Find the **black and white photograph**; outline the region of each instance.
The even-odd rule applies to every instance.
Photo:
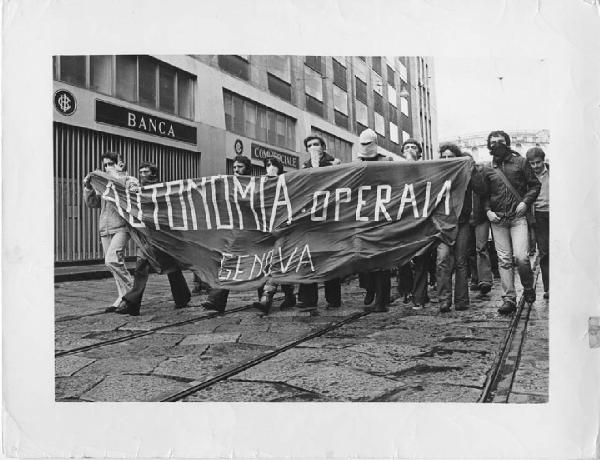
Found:
[[[2,356],[2,452],[10,458],[253,458],[324,459],[371,458],[476,459],[491,458],[594,458],[600,451],[600,325],[597,236],[600,225],[598,182],[600,135],[600,0],[434,0],[406,2],[223,0],[44,2],[24,0],[3,3],[2,58]]]
[[[155,401],[320,402],[345,401],[545,403],[548,399],[549,225],[550,134],[539,117],[545,107],[531,107],[531,100],[543,100],[544,60],[443,60],[438,74],[436,57],[418,56],[179,55],[54,55],[55,287],[56,401]],[[470,115],[463,117],[445,107],[451,85],[445,78],[467,78],[477,104],[460,108]],[[473,132],[473,113],[494,121],[486,131]],[[518,86],[530,95],[517,106]]]

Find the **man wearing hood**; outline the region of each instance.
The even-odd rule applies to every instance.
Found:
[[[359,274],[359,280],[360,286],[366,290],[364,302],[367,306],[375,300],[374,305],[365,307],[365,311],[372,312],[387,312],[390,301],[391,278],[391,274],[390,270],[374,270],[374,271]],[[378,152],[377,145],[377,134],[371,129],[367,129],[360,133],[358,150],[357,161],[366,161],[370,162],[377,161],[392,161],[392,158]]]
[[[485,211],[490,222],[498,256],[502,291],[503,303],[498,312],[502,314],[509,314],[516,311],[516,292],[514,282],[513,256],[516,262],[526,302],[531,303],[535,301],[534,279],[528,255],[528,226],[526,215],[538,196],[541,185],[527,160],[510,149],[510,137],[504,131],[493,131],[488,135],[487,146],[493,158],[491,165],[483,167],[481,171],[475,171],[473,177],[473,185],[476,191],[482,195]]]
[[[325,152],[326,143],[320,136],[308,136],[304,141],[305,149],[310,156],[308,160],[304,162],[303,169],[308,168],[332,166],[341,162]],[[310,309],[316,308],[318,300],[318,283],[312,283],[310,284],[300,284],[298,291],[298,302],[296,306],[299,308]],[[339,308],[341,305],[341,280],[338,278],[324,282],[325,292],[325,296],[327,303],[327,308]]]

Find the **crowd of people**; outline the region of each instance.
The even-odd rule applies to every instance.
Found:
[[[517,300],[514,271],[517,267],[525,301],[532,303],[537,299],[530,255],[537,249],[545,299],[549,299],[549,170],[544,151],[538,147],[530,148],[524,157],[512,149],[509,135],[502,131],[492,131],[486,142],[492,161],[477,164],[471,160],[471,178],[465,193],[462,211],[458,218],[456,238],[453,244],[440,241],[416,254],[408,264],[391,269],[387,267],[359,274],[359,286],[365,290],[364,307],[369,312],[386,312],[395,297],[416,310],[426,308],[430,302],[428,289],[437,289],[437,307],[441,313],[469,308],[469,291],[478,292],[478,296],[485,296],[491,291],[494,277],[500,277],[502,303],[498,310],[499,314],[511,314],[516,310]],[[192,296],[181,270],[169,255],[152,248],[147,242],[135,240],[138,246],[136,266],[132,278],[125,264],[124,253],[130,238],[128,226],[112,202],[101,199],[91,186],[89,174],[84,180],[84,198],[88,206],[101,208],[99,227],[106,264],[116,281],[118,297],[105,311],[139,316],[144,291],[151,269],[150,258],[159,261],[168,277],[176,308],[187,307]],[[296,308],[307,310],[318,308],[318,284],[299,284],[297,291],[293,285],[280,285],[269,278],[258,292],[258,300],[252,305],[267,315],[271,311],[275,292],[280,288],[285,297],[278,308],[285,309]],[[102,155],[102,165],[105,172],[124,177],[130,190],[136,191],[138,187],[160,181],[158,167],[151,163],[142,163],[139,168],[139,179],[128,175],[124,164],[118,154],[108,151]],[[309,136],[303,141],[308,156],[302,168],[333,167],[341,162],[329,154],[324,139],[318,136]],[[360,134],[356,161],[394,161],[378,151],[376,133],[369,128]],[[194,293],[206,288],[209,297],[200,304],[204,309],[225,312],[229,293],[228,289],[212,288],[194,275]],[[331,279],[324,283],[324,294],[328,309],[340,308],[342,304],[342,279]],[[406,161],[424,161],[421,143],[414,139],[408,139],[401,145],[401,158]],[[448,160],[471,155],[450,142],[439,146],[439,158]],[[250,175],[251,163],[250,158],[240,155],[233,160],[234,175]],[[277,158],[271,157],[264,160],[266,175],[276,176],[284,173],[284,166]],[[397,280],[396,295],[392,295],[391,280],[395,273]]]

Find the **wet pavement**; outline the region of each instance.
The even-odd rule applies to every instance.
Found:
[[[492,369],[498,358],[511,319],[497,315],[496,310],[500,302],[499,283],[484,299],[472,292],[469,310],[440,314],[433,303],[417,312],[399,299],[392,304],[389,312],[361,315],[363,294],[355,278],[343,284],[343,308],[327,310],[323,298],[316,312],[278,309],[282,296],[277,293],[271,314],[267,316],[253,309],[217,316],[197,307],[206,295],[193,296],[190,308],[175,310],[166,277],[151,274],[140,317],[99,313],[113,301],[116,289],[112,279],[64,282],[55,285],[55,340],[57,353],[110,340],[118,340],[135,333],[141,337],[56,357],[56,401],[160,401],[190,389],[202,388],[180,399],[184,401],[394,401],[417,402],[476,402],[480,397]],[[513,366],[500,381],[497,402],[539,403],[548,401],[548,301],[542,299],[542,290],[538,285],[538,300],[532,307],[527,325],[515,335],[519,353],[513,353],[506,362]],[[254,292],[230,293],[228,310],[243,307],[257,299]],[[192,286],[191,275],[187,273],[188,284]],[[318,335],[326,326],[331,329]]]

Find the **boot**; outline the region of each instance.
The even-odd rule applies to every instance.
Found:
[[[140,305],[136,306],[132,305],[123,299],[115,311],[115,313],[120,314],[127,314],[131,316],[139,316],[140,314]]]
[[[284,290],[284,299],[282,303],[280,305],[280,309],[283,310],[287,309],[292,308],[296,305],[296,297],[292,290],[292,292],[285,292]]]
[[[364,299],[364,305],[369,305],[374,301],[375,295],[375,291],[373,290],[367,290]]]

